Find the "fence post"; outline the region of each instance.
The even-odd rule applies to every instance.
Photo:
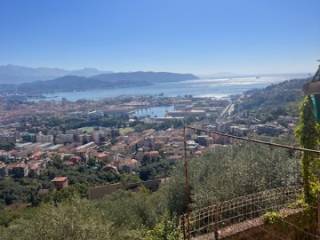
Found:
[[[318,193],[317,196],[317,222],[316,233],[319,237],[320,235],[320,193]]]
[[[214,240],[219,240],[219,233],[217,229],[214,231]]]
[[[183,239],[186,240],[187,239],[186,236],[185,219],[185,215],[182,215],[181,220],[180,218],[181,222],[181,225],[183,233]]]

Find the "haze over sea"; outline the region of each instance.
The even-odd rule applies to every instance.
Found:
[[[298,78],[304,78],[308,76],[308,74],[283,74],[279,75],[259,75],[259,77],[237,77],[217,78],[213,79],[207,78],[170,83],[157,83],[153,85],[132,87],[95,90],[91,90],[78,92],[61,92],[44,95],[49,98],[58,100],[64,98],[65,98],[71,101],[75,101],[80,99],[97,100],[114,97],[125,96],[157,95],[162,94],[165,96],[173,97],[178,96],[191,95],[195,97],[218,97],[216,98],[226,97],[230,95],[240,94],[248,90],[255,89],[260,89],[272,84],[278,83],[287,80]]]

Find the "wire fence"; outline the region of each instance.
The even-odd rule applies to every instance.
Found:
[[[268,190],[235,198],[230,200],[221,202],[210,206],[195,210],[181,216],[180,221],[182,229],[187,230],[189,235],[194,236],[202,235],[208,233],[217,231],[222,228],[254,218],[258,217],[269,211],[276,211],[286,207],[297,200],[302,193],[302,189],[297,186],[292,186],[287,188],[280,188]]]
[[[236,136],[216,131],[187,126],[184,129],[184,140],[185,152],[184,156],[185,180],[185,191],[188,204],[187,211],[180,218],[180,226],[183,232],[184,239],[190,239],[197,236],[203,236],[212,232],[213,239],[217,239],[219,230],[232,225],[237,224],[260,217],[267,212],[272,211],[276,211],[287,208],[291,204],[297,201],[303,192],[301,187],[302,181],[300,163],[301,152],[310,152],[316,154],[320,154],[319,150],[301,148],[293,145],[289,145],[252,138]],[[200,140],[209,139],[209,142],[205,142],[206,148],[214,152],[218,149],[223,149],[220,153],[216,153],[216,158],[211,161],[220,161],[227,158],[231,159],[231,165],[240,159],[245,165],[242,170],[252,174],[259,178],[259,174],[263,174],[265,179],[261,178],[259,182],[253,178],[252,182],[244,181],[244,191],[235,193],[230,190],[229,200],[220,200],[212,194],[220,195],[221,186],[214,189],[205,189],[206,199],[194,209],[194,202],[192,198],[197,198],[197,202],[203,195],[199,194],[195,196],[193,183],[189,183],[192,176],[190,172],[190,164],[188,159],[198,155],[193,149],[188,147],[188,142],[196,137],[194,136],[201,136]],[[228,183],[230,188],[237,184],[238,189],[242,189],[242,185],[236,182],[232,182],[229,175]],[[206,163],[208,168],[212,167],[211,164]],[[253,165],[263,165],[256,168]],[[198,188],[203,187],[198,183]],[[198,176],[203,176],[201,175],[198,170]],[[209,179],[214,179],[210,175]],[[243,192],[243,196],[238,194]],[[213,197],[213,201],[208,200]],[[300,226],[295,226],[297,230]],[[207,203],[204,207],[203,202]],[[272,169],[280,170],[278,172]],[[253,190],[248,192],[247,189]]]

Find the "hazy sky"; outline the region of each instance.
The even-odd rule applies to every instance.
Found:
[[[316,71],[316,59],[320,59],[320,0],[0,0],[0,64],[16,64],[30,66],[44,66],[68,68],[95,67],[107,70],[121,71],[147,70],[204,73],[226,72],[247,73],[294,72]]]

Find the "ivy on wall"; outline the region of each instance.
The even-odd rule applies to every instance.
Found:
[[[300,113],[300,120],[298,125],[296,129],[296,136],[301,146],[305,148],[312,149],[317,149],[320,137],[320,133],[319,126],[317,122],[313,113],[312,100],[310,96],[306,96],[301,106]],[[319,190],[319,181],[316,175],[316,172],[318,168],[318,162],[317,164],[318,157],[316,154],[308,152],[304,152],[302,158],[302,169],[304,189],[304,194],[305,202],[309,204],[315,204]]]

